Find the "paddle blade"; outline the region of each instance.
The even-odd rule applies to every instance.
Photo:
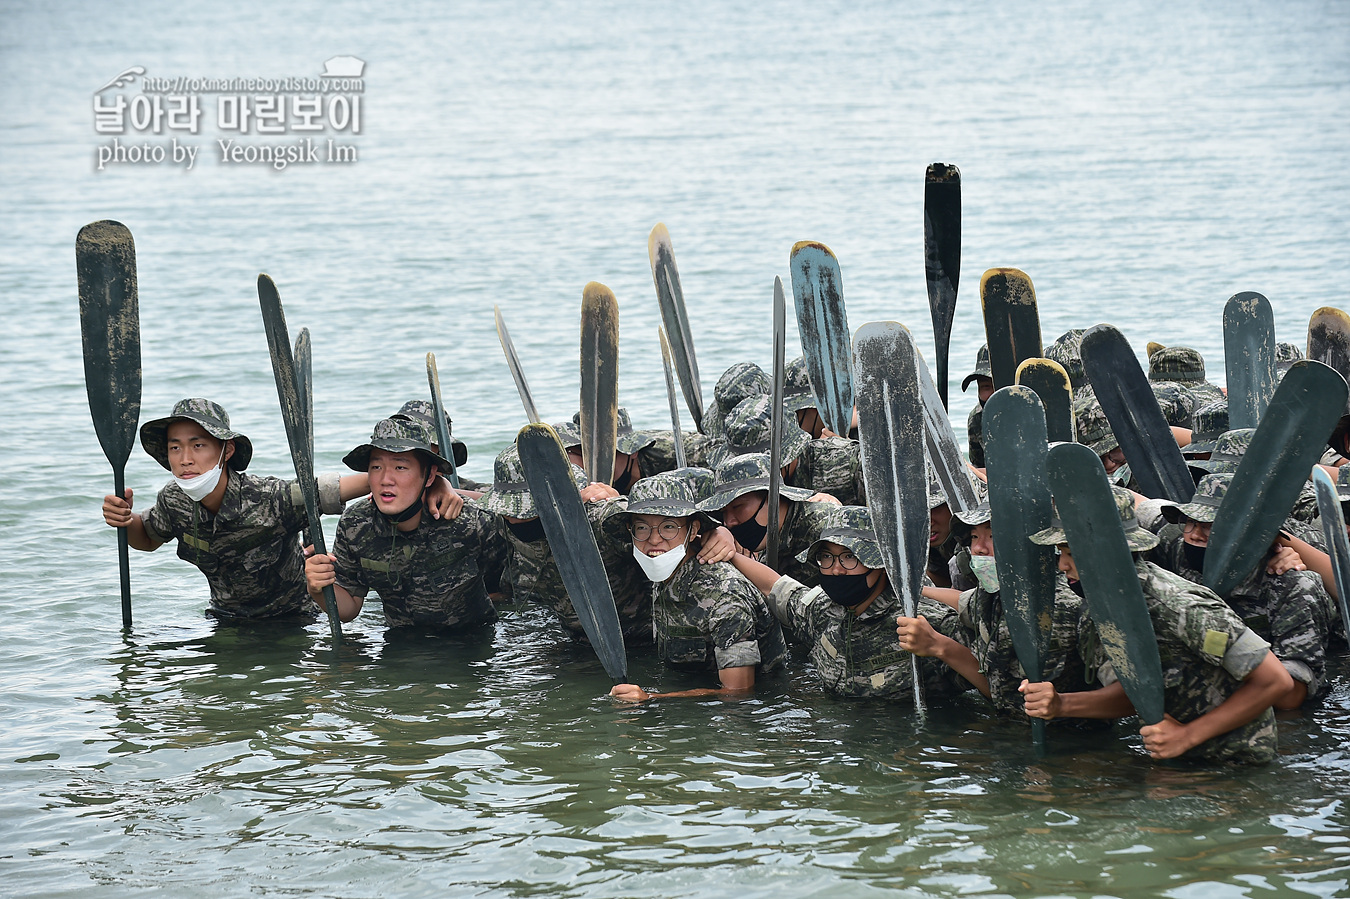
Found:
[[[849,331],[842,294],[842,281],[838,262],[831,250],[822,243],[802,241],[793,246],[790,257],[790,269],[799,333],[811,385],[826,426],[841,436],[849,435],[854,403]]]
[[[1283,378],[1233,476],[1216,515],[1205,556],[1203,582],[1222,597],[1232,590],[1263,561],[1314,465],[1322,455],[1328,438],[1346,407],[1347,385],[1342,377],[1322,363],[1304,360],[1293,364]]]
[[[429,390],[431,394],[437,437],[438,448],[441,454],[449,464],[449,469],[446,473],[453,489],[459,489],[460,485],[454,455],[454,448],[443,404],[438,372],[434,353],[428,352],[426,356],[426,366]]]
[[[1276,388],[1274,319],[1270,302],[1258,292],[1241,292],[1227,300],[1223,316],[1223,326],[1230,429],[1256,428]]]
[[[1043,353],[1041,341],[1036,295],[1030,278],[1022,271],[1012,268],[995,268],[986,271],[981,278],[980,289],[992,378],[996,389],[1014,384],[1017,366],[1025,359],[1042,357]]]
[[[1056,361],[1045,358],[1026,359],[1018,366],[1015,376],[1016,384],[1025,386],[1037,393],[1044,411],[1047,437],[1049,442],[1072,442],[1076,439],[1072,410],[1072,391],[1070,378],[1066,370]]]
[[[767,503],[768,510],[767,537],[767,566],[777,571],[779,557],[779,542],[781,525],[779,500],[781,489],[783,457],[782,442],[784,427],[785,338],[785,299],[781,279],[775,276],[772,306],[773,342],[772,350],[773,359],[770,453],[770,476]]]
[[[1048,480],[1079,574],[1090,616],[1097,626],[1102,645],[1136,711],[1145,724],[1157,724],[1164,716],[1163,676],[1156,636],[1115,501],[1100,460],[1086,445],[1062,443],[1049,448],[1047,459]]]
[[[102,450],[117,473],[123,469],[133,447],[138,423],[141,397],[141,362],[135,246],[130,230],[119,222],[104,220],[83,226],[75,243],[85,378],[91,415]]]
[[[696,429],[702,432],[704,408],[701,395],[701,386],[690,326],[669,234],[665,224],[658,223],[649,234],[649,258],[662,321],[670,343],[681,388]]]
[[[675,382],[671,358],[671,351],[664,327],[658,325],[658,335],[661,351],[668,402],[672,425],[672,431],[676,468],[683,468],[687,466],[687,462],[679,413]]]
[[[950,336],[957,296],[961,253],[961,191],[960,172],[956,166],[933,162],[926,170],[924,211],[926,280],[934,333],[937,374],[937,388],[943,407],[947,408],[949,372],[948,368]]]
[[[1334,585],[1337,595],[1337,601],[1345,632],[1350,634],[1350,546],[1339,493],[1336,486],[1324,470],[1319,467],[1313,469],[1313,483],[1324,533],[1333,570]]]
[[[581,326],[581,375],[580,424],[584,467],[591,482],[609,484],[613,479],[617,438],[618,310],[616,298],[609,288],[597,282],[588,282],[583,291]]]
[[[1350,381],[1350,315],[1336,307],[1323,307],[1316,310],[1310,318],[1307,342],[1307,358],[1324,364],[1336,371],[1344,378]]]
[[[964,512],[974,508],[978,502],[976,492],[945,407],[942,403],[927,367],[919,353],[916,364],[919,379],[924,419],[924,439],[929,459],[946,496],[951,510],[955,513]]]
[[[617,683],[627,682],[626,654],[616,607],[592,528],[572,477],[566,454],[555,431],[547,424],[535,423],[523,427],[517,438],[517,445],[524,474],[564,585],[576,611],[581,625],[609,676]]]
[[[499,308],[494,305],[494,314],[497,333],[511,374],[528,419],[532,422],[539,422],[541,419],[535,405],[515,348]]]

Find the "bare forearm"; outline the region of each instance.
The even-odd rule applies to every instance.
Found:
[[[1109,686],[1096,690],[1078,692],[1060,693],[1058,717],[1105,719],[1118,719],[1132,714],[1136,711],[1118,680]]]
[[[937,657],[969,682],[986,697],[991,696],[988,680],[986,676],[980,672],[978,661],[970,650],[951,638],[939,634]]]

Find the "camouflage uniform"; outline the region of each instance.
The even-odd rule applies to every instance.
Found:
[[[712,408],[705,414],[703,432],[714,439],[725,439],[724,422],[727,415],[742,401],[751,396],[772,394],[772,381],[760,367],[752,363],[745,362],[731,365],[715,383]],[[708,467],[717,467],[714,463]]]
[[[1324,588],[1320,577],[1312,571],[1289,571],[1281,575],[1267,574],[1263,563],[1250,572],[1238,586],[1221,598],[1259,636],[1271,644],[1271,649],[1294,679],[1306,685],[1309,699],[1325,687],[1326,649],[1335,631],[1339,616],[1334,602]],[[1184,518],[1211,523],[1216,519],[1217,506],[1232,480],[1230,475],[1208,475],[1202,480],[1192,501],[1186,504],[1160,503],[1159,508],[1165,520],[1179,526]],[[1194,583],[1203,583],[1203,561],[1195,568],[1179,528],[1167,528],[1169,532],[1149,555],[1150,560]]]
[[[1081,356],[1081,345],[1084,329],[1072,329],[1061,336],[1044,349],[1044,357],[1060,364],[1069,376],[1071,389],[1075,395],[1087,386],[1087,380]]]
[[[579,642],[588,642],[576,611],[567,593],[547,539],[541,535],[535,540],[525,540],[508,526],[506,536],[511,546],[511,552],[501,584],[503,591],[517,601],[530,601],[550,609],[571,637]],[[601,525],[607,515],[625,503],[624,498],[586,503],[587,516],[592,525],[626,640],[644,641],[650,633],[650,594],[640,568],[625,546]],[[477,502],[482,508],[494,514],[537,521],[537,511],[525,480],[516,445],[512,444],[500,453],[494,463],[494,484]],[[584,471],[573,464],[571,470],[578,490],[588,484]]]
[[[1076,442],[1086,445],[1099,457],[1107,454],[1119,447],[1119,442],[1111,429],[1109,421],[1094,394],[1086,390],[1074,397],[1072,405],[1075,426]],[[1126,464],[1108,475],[1108,481],[1114,486],[1126,486],[1133,490],[1139,490]]]
[[[1136,569],[1157,638],[1163,674],[1165,712],[1184,724],[1219,706],[1241,686],[1244,679],[1260,665],[1270,647],[1213,593],[1151,563],[1138,560]],[[1268,707],[1255,720],[1205,742],[1181,756],[1188,759],[1246,764],[1266,764],[1274,759],[1276,751],[1276,729],[1273,711]],[[1117,679],[1094,622],[1086,613],[1086,603],[1080,623],[1080,652],[1089,670],[1106,687]]]
[[[858,442],[844,437],[827,437],[815,439],[785,418],[783,423],[782,462],[784,469],[796,464],[783,483],[815,493],[827,493],[846,505],[864,505],[865,494]],[[725,419],[725,431],[729,450],[736,455],[768,452],[772,426],[772,399],[766,395],[743,400]]]
[[[967,422],[968,446],[968,454],[971,464],[978,468],[986,467],[982,438],[982,403],[978,401],[969,414]],[[976,381],[981,377],[992,378],[988,347],[986,343],[978,350],[975,369],[963,379],[961,387],[964,393],[972,381]]]
[[[795,558],[817,539],[820,529],[834,506],[828,503],[808,501],[812,492],[784,484],[779,495],[789,503],[780,525],[779,551],[779,573],[788,575],[808,586],[819,584],[819,573],[814,564]],[[727,505],[740,496],[753,492],[768,490],[769,460],[766,453],[753,453],[732,457],[717,469],[711,496],[698,504],[699,510],[718,518]],[[766,551],[754,552],[754,559],[765,562]]]
[[[785,575],[775,583],[767,601],[775,616],[810,647],[809,655],[826,691],[848,697],[884,697],[908,703],[912,698],[912,655],[900,648],[895,622],[901,611],[900,602],[889,582],[861,614],[831,600],[822,587],[810,588]],[[835,543],[854,553],[865,569],[883,568],[880,550],[872,530],[870,515],[864,507],[834,507],[818,539],[803,555],[807,561],[824,542]],[[950,696],[968,690],[971,685],[935,657],[917,659],[926,697]],[[963,637],[953,609],[921,597],[916,610],[940,633],[960,642]]]
[[[1207,381],[1204,360],[1199,352],[1191,348],[1180,346],[1163,347],[1149,357],[1149,381],[1157,383],[1173,383],[1194,398],[1193,407],[1227,399],[1219,386]]]
[[[391,419],[405,419],[419,422],[426,425],[431,431],[433,437],[437,436],[434,407],[429,400],[410,400],[403,405],[399,411],[390,416]],[[443,412],[445,420],[447,433],[451,435],[454,456],[453,460],[457,470],[467,463],[467,447],[462,441],[453,436],[452,420],[448,412]],[[486,485],[463,476],[456,471],[461,489],[480,491],[485,489]],[[443,453],[440,447],[436,445],[437,441],[433,439],[432,443],[438,451]],[[448,466],[440,472],[448,477],[449,471]]]
[[[758,673],[767,673],[782,665],[787,653],[780,626],[771,616],[759,591],[729,563],[701,564],[689,553],[663,582],[650,584],[653,608],[653,636],[660,659],[673,667],[700,670],[755,666]],[[688,524],[697,521],[704,531],[713,523],[697,506],[690,481],[673,475],[661,475],[636,484],[626,508],[612,510],[608,517],[615,527],[629,526],[633,515],[649,515],[681,520]]]
[[[401,532],[375,510],[369,497],[352,504],[341,517],[334,543],[336,582],[354,596],[363,597],[372,589],[381,597],[386,623],[391,627],[468,628],[495,621],[497,616],[485,589],[483,571],[503,567],[510,548],[499,520],[468,500],[455,520],[424,518],[412,532]]]
[[[196,422],[217,440],[234,440],[235,452],[225,463],[226,487],[219,510],[213,514],[171,482],[165,486],[142,519],[148,538],[158,543],[178,539],[177,556],[201,569],[210,587],[210,615],[217,618],[256,619],[315,614],[308,597],[299,533],[309,525],[303,497],[298,482],[256,477],[243,473],[252,456],[251,440],[230,428],[225,409],[207,399],[195,398],[178,401],[169,417],[148,422],[140,428],[141,443],[146,452],[168,470],[167,429],[172,422],[182,419]],[[322,513],[335,514],[343,509],[337,474],[325,474],[316,479]]]
[[[971,649],[989,683],[991,702],[999,713],[1027,720],[1019,687],[1026,674],[1017,657],[1003,611],[1000,593],[990,594],[980,586],[962,593],[959,602],[959,621],[969,634],[964,641]],[[1050,635],[1042,651],[1042,680],[1053,684],[1058,692],[1077,692],[1089,689],[1082,657],[1078,654],[1078,635],[1083,601],[1069,589],[1068,583],[1062,574],[1057,577],[1055,594],[1051,613],[1052,621]]]
[[[1182,453],[1188,460],[1203,454],[1211,454],[1216,450],[1218,437],[1229,429],[1228,405],[1226,400],[1204,405],[1196,409],[1192,418],[1192,431],[1191,442],[1182,449]]]
[[[1142,559],[1139,554],[1157,546],[1157,538],[1138,524],[1133,494],[1117,486],[1112,491],[1128,548],[1134,553],[1136,574],[1149,613],[1161,661],[1165,712],[1184,724],[1216,708],[1241,687],[1243,681],[1263,662],[1270,647],[1211,591]],[[1267,706],[1253,721],[1217,736],[1188,751],[1181,757],[1212,762],[1263,764],[1273,760],[1276,748],[1273,710]],[[1098,628],[1084,602],[1079,627],[1079,651],[1089,679],[1108,687],[1118,679]],[[1028,537],[1039,545],[1057,545],[1068,540],[1062,527],[1053,525]]]

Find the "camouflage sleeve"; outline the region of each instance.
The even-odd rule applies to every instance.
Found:
[[[271,477],[255,479],[258,486],[264,488],[270,482],[276,482],[270,486],[275,488],[272,494],[273,512],[284,529],[289,533],[294,533],[304,529],[308,524],[308,516],[304,500],[304,495],[298,482],[294,479],[287,481]]]
[[[161,490],[151,508],[141,517],[148,536],[157,542],[163,543],[178,536],[182,531],[174,526],[175,514],[170,489],[173,485],[169,483]]]
[[[340,482],[341,475],[334,472],[326,472],[317,475],[316,482],[320,509],[320,513],[326,515],[340,514],[346,506],[341,497]]]
[[[1140,525],[1156,535],[1168,522],[1162,513],[1162,504],[1168,500],[1162,499],[1148,499],[1136,506],[1136,516]]]
[[[495,592],[495,587],[503,581],[503,576],[511,551],[511,544],[506,534],[505,521],[498,516],[485,510],[472,500],[466,500],[459,516],[469,528],[473,541],[477,547],[478,563],[485,585],[490,592]]]
[[[1249,629],[1241,618],[1221,599],[1206,588],[1148,563],[1138,565],[1142,587],[1159,640],[1172,639],[1188,647],[1205,661],[1216,666],[1225,664],[1225,657]],[[1236,676],[1245,677],[1249,670],[1239,675],[1230,670]]]
[[[823,587],[808,587],[788,576],[782,576],[775,583],[766,600],[769,609],[782,624],[796,632],[809,630],[809,622],[813,617],[810,612],[813,602],[823,594]]]
[[[1271,647],[1253,631],[1247,629],[1229,646],[1222,659],[1222,665],[1227,672],[1239,680],[1244,679],[1262,662],[1269,651]]]
[[[976,604],[978,589],[969,589],[961,593],[958,602],[958,618],[960,625],[970,631],[977,631],[979,627],[980,613]]]
[[[1309,695],[1314,695],[1323,682],[1326,664],[1326,649],[1337,612],[1318,575],[1310,571],[1291,571],[1279,576],[1266,575],[1264,586],[1271,594],[1268,610],[1272,650],[1294,679],[1307,685]]]
[[[362,570],[359,563],[361,552],[360,542],[363,529],[360,522],[363,517],[364,507],[359,502],[343,513],[339,520],[332,551],[335,558],[334,571],[337,584],[345,589],[354,597],[365,597],[369,591],[369,586],[362,580]]]
[[[730,572],[722,580],[709,620],[710,631],[717,669],[753,666],[758,665],[761,660],[756,628],[755,605],[764,601],[758,590],[728,563],[723,563]]]

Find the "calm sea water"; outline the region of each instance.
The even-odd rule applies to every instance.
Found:
[[[253,284],[262,270],[276,278],[292,327],[313,332],[318,467],[333,470],[376,420],[425,390],[423,354],[436,351],[456,433],[470,444],[469,475],[482,479],[523,420],[491,323],[500,304],[545,417],[564,418],[576,408],[580,288],[602,280],[621,301],[621,398],[640,427],[666,419],[645,237],[662,220],[673,235],[708,399],[720,371],[743,358],[768,364],[771,289],[797,239],[825,241],[841,259],[850,322],[898,318],[931,347],[922,255],[922,174],[932,160],[959,164],[964,180],[964,269],[953,341],[953,418],[960,426],[973,399],[957,389],[983,336],[976,287],[985,268],[1017,265],[1036,282],[1045,337],[1110,320],[1140,349],[1147,340],[1195,345],[1222,381],[1221,305],[1233,292],[1258,289],[1273,301],[1279,338],[1300,343],[1315,307],[1347,304],[1342,264],[1350,253],[1350,17],[1343,2],[1157,4],[802,4],[653,8],[632,4],[231,4],[227,6],[5,3],[0,41],[0,285],[9,309],[0,339],[5,440],[0,445],[0,892],[12,895],[877,895],[1335,896],[1350,893],[1350,681],[1342,669],[1327,700],[1281,722],[1282,759],[1258,772],[1184,770],[1147,763],[1128,727],[1095,740],[1060,738],[1048,759],[1034,757],[1025,729],[988,717],[973,699],[916,718],[900,710],[824,697],[801,668],[745,702],[610,703],[603,670],[539,614],[517,612],[483,640],[393,639],[370,609],[334,652],[322,624],[301,630],[223,628],[204,620],[206,584],[167,550],[133,556],[136,627],[119,632],[115,543],[97,508],[112,484],[85,406],[73,253],[78,227],[102,217],[123,220],[137,236],[146,421],[186,394],[216,397],[255,443],[258,472],[290,470]],[[123,144],[196,144],[196,164],[99,164],[93,92],[133,65],[155,78],[315,77],[340,54],[365,60],[362,120],[355,163],[270,166],[220,162],[216,94],[203,94],[200,133],[124,134]],[[166,476],[138,450],[127,471],[141,508]],[[668,688],[687,683],[635,656],[639,681]],[[242,143],[295,143],[284,136],[232,135]]]

